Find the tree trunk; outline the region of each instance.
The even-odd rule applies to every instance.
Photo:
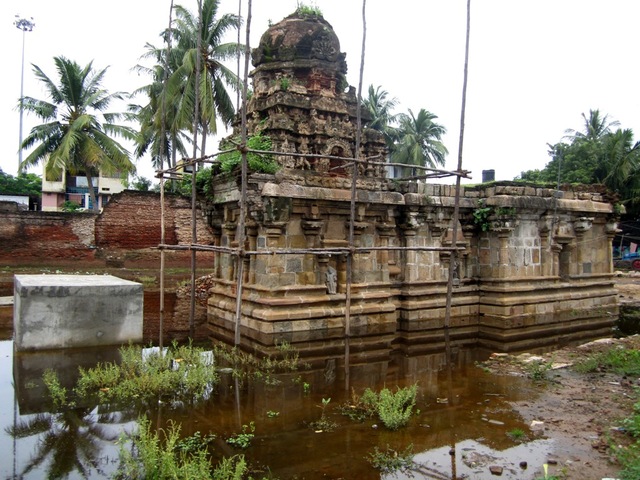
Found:
[[[208,133],[208,130],[207,125],[203,125],[203,129],[201,143],[201,150],[200,154],[202,158],[204,158],[206,154],[205,152],[206,148],[206,141]],[[204,162],[198,162],[198,166],[200,170],[204,165]]]

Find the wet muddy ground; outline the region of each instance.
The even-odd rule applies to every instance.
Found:
[[[622,339],[604,339],[577,347],[566,348],[540,356],[547,362],[552,362],[554,366],[546,375],[547,379],[538,383],[537,391],[539,395],[529,399],[511,402],[513,408],[530,427],[531,433],[541,438],[553,439],[555,447],[548,460],[550,474],[569,479],[592,479],[615,478],[619,468],[609,449],[610,442],[626,444],[628,438],[618,430],[622,419],[630,414],[638,398],[636,389],[640,387],[640,378],[625,378],[615,374],[607,373],[579,374],[569,366],[589,354],[623,345],[629,348],[640,349],[640,337],[636,335]],[[488,370],[497,375],[523,377],[527,375],[527,355],[513,356],[495,356],[484,364]]]

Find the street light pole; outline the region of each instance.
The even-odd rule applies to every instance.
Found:
[[[24,94],[23,90],[24,86],[24,63],[25,41],[25,35],[28,30],[30,33],[35,25],[31,16],[30,19],[21,18],[19,15],[15,15],[16,19],[14,22],[14,26],[23,32],[22,45],[21,81],[20,94],[19,123],[19,162],[17,172],[18,176],[22,171],[22,150],[23,128],[23,98]]]

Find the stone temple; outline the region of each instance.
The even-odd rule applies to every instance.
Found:
[[[454,351],[510,352],[534,349],[545,350],[609,335],[619,310],[613,285],[611,243],[616,231],[616,213],[610,198],[596,187],[543,188],[512,183],[489,183],[461,189],[458,235],[452,238],[455,187],[447,185],[390,180],[383,164],[386,148],[382,135],[367,127],[367,115],[362,111],[362,134],[357,158],[376,161],[357,163],[354,243],[359,249],[353,256],[349,349],[356,363],[388,358],[393,353],[411,356],[442,352],[450,249],[441,247],[458,247],[462,249],[454,276],[450,336]],[[335,157],[355,158],[358,101],[354,89],[346,84],[346,57],[330,24],[321,17],[294,14],[269,27],[252,53],[253,93],[247,105],[248,135],[260,134],[270,137],[280,169],[274,174],[248,173],[245,251],[291,250],[288,254],[252,255],[243,256],[242,348],[269,353],[278,341],[287,340],[312,361],[345,351],[346,257],[336,250],[348,246],[353,164]],[[208,308],[209,325],[214,338],[231,341],[234,333],[237,290],[235,256],[216,252]],[[208,214],[217,246],[238,248],[241,184],[239,175],[216,175]]]

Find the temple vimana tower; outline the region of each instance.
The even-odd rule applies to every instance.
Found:
[[[239,248],[238,239],[244,237],[244,250],[264,253],[241,256],[243,271],[241,317],[242,347],[267,353],[281,339],[292,343],[311,361],[344,350],[347,271],[345,250],[353,227],[353,244],[349,347],[357,363],[386,358],[395,351],[408,357],[444,350],[444,326],[450,247],[459,247],[451,306],[450,338],[456,350],[513,351],[535,348],[543,349],[609,335],[618,311],[612,277],[611,241],[616,232],[615,211],[605,192],[592,187],[551,189],[512,183],[489,183],[461,189],[459,225],[453,239],[454,186],[387,178],[385,141],[379,132],[367,127],[367,113],[362,109],[359,148],[357,152],[358,103],[354,88],[346,85],[347,58],[331,25],[322,16],[294,14],[269,27],[252,53],[252,94],[246,106],[248,134],[270,138],[278,170],[274,173],[249,172],[246,190],[246,222],[240,223],[241,175],[216,175],[208,215],[219,247]],[[214,281],[208,301],[209,325],[214,339],[233,339],[238,287],[236,256],[222,252],[215,254]],[[355,217],[351,228],[351,201],[355,168]]]

